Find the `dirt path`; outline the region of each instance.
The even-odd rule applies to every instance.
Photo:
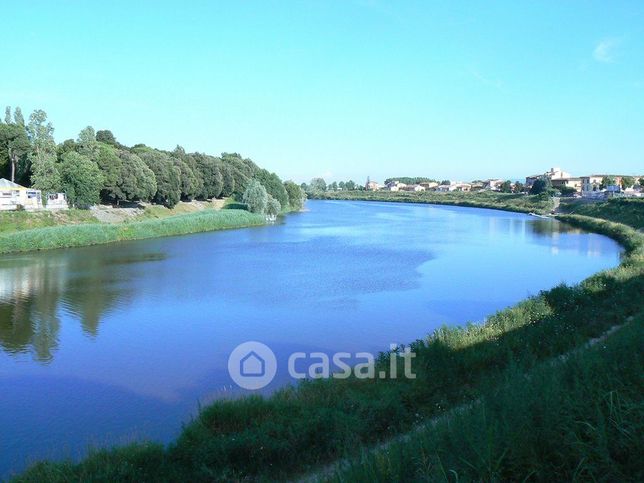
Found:
[[[199,201],[195,200],[188,202],[180,202],[174,208],[170,209],[160,205],[154,205],[147,203],[141,203],[137,205],[124,207],[116,207],[109,205],[98,205],[91,207],[91,213],[100,223],[121,223],[139,218],[147,212],[153,214],[152,218],[159,218],[176,215],[185,214],[210,209],[218,210],[222,209],[227,200],[223,199],[214,199],[210,201]]]

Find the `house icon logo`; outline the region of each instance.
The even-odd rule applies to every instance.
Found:
[[[244,377],[261,377],[265,375],[265,371],[266,363],[255,351],[252,351],[240,360],[240,374]]]
[[[231,353],[228,360],[228,371],[232,379],[239,387],[250,390],[258,390],[268,385],[274,379],[277,369],[277,363],[275,355],[271,349],[263,343],[254,341],[249,341],[238,345]]]

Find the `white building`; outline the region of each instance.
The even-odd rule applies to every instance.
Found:
[[[501,186],[504,182],[504,180],[500,179],[489,179],[485,181],[484,180],[483,185],[482,184],[483,189],[494,191],[499,191],[501,187]]]
[[[62,210],[66,210],[69,208],[66,196],[64,193],[51,193],[47,195],[46,204],[45,209],[53,211]]]
[[[425,187],[422,186],[418,184],[414,184],[410,185],[404,185],[406,186],[399,188],[405,191],[415,192],[426,191]]]
[[[407,186],[405,183],[401,183],[395,180],[388,183],[387,182],[386,188],[387,190],[397,192],[395,191],[399,191]]]
[[[526,188],[529,190],[537,179],[542,178],[548,178],[552,181],[553,180],[561,180],[565,179],[572,178],[571,174],[562,170],[562,169],[558,167],[554,167],[550,169],[550,170],[543,174],[539,174],[526,177]]]
[[[26,210],[31,211],[43,209],[41,191],[23,187],[2,177],[0,180],[0,210],[3,211],[17,210],[21,207]]]

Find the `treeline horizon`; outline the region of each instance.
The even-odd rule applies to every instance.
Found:
[[[302,208],[305,196],[301,188],[291,181],[283,182],[278,175],[260,167],[249,158],[245,158],[237,153],[222,153],[220,157],[198,152],[188,153],[179,145],[172,151],[154,148],[141,143],[130,147],[118,142],[112,131],[106,129],[95,131],[92,125],[82,129],[77,138],[56,143],[53,136],[54,129],[44,110],[35,110],[26,121],[20,108],[6,107],[4,120],[0,120],[0,176],[22,185],[48,193],[65,193],[71,205],[78,208],[85,208],[100,203],[119,205],[123,202],[152,202],[172,208],[180,201],[204,200],[233,197],[238,201],[244,201],[250,211],[273,214]]]

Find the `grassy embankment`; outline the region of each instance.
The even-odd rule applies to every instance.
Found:
[[[493,209],[525,213],[549,214],[554,208],[554,203],[550,197],[543,195],[531,195],[499,193],[486,191],[471,193],[456,192],[442,193],[430,191],[422,192],[359,191],[338,191],[336,192],[323,192],[310,196],[315,199],[343,200],[380,201],[439,204]]]
[[[116,223],[83,222],[54,226],[0,232],[0,254],[4,254],[37,250],[85,246],[130,240],[134,240],[187,234],[217,230],[263,225],[265,221],[264,217],[241,210],[214,210],[210,209],[186,214],[160,217],[152,215],[147,219]],[[35,214],[25,213],[30,216]]]
[[[614,198],[606,201],[588,202],[582,199],[568,199],[562,198],[559,211],[566,214],[575,214],[608,220],[636,227],[644,227],[644,198]]]
[[[586,217],[566,216],[564,221],[612,236],[627,249],[619,268],[599,273],[576,286],[559,286],[491,316],[486,323],[457,328],[442,328],[425,339],[414,342],[416,379],[348,380],[316,380],[281,390],[269,398],[252,397],[234,401],[219,401],[205,408],[195,421],[187,425],[178,440],[166,448],[157,444],[136,444],[121,448],[94,452],[81,462],[39,463],[16,481],[122,480],[127,481],[210,481],[240,479],[281,479],[303,474],[338,458],[349,458],[353,463],[336,475],[341,480],[415,479],[554,480],[581,478],[603,480],[636,480],[642,478],[642,363],[641,359],[643,315],[640,296],[644,293],[644,236],[627,226]],[[389,440],[439,415],[446,419],[433,430],[415,431],[410,440],[361,458],[359,450]],[[623,327],[592,349],[584,349],[584,344],[616,326]],[[378,369],[388,370],[388,359],[381,359]]]
[[[4,211],[0,213],[0,235],[20,231],[53,226],[78,224],[89,223],[96,223],[97,221],[90,211],[73,209],[68,211],[50,212]]]

